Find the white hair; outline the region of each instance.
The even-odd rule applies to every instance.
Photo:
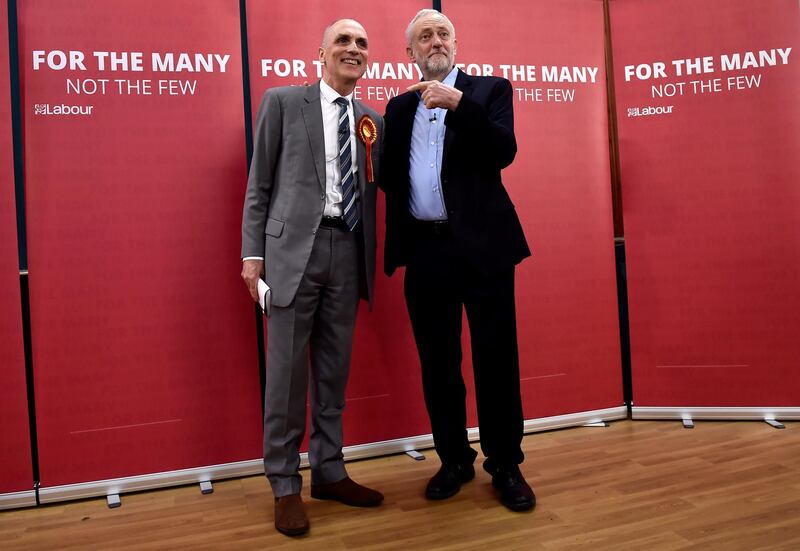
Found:
[[[413,29],[414,25],[420,18],[428,16],[435,16],[445,21],[450,27],[452,31],[453,39],[455,36],[455,30],[454,26],[447,16],[437,10],[427,8],[425,9],[421,9],[412,19],[405,32],[405,37],[408,45],[411,45]]]

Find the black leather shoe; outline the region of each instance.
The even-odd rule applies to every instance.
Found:
[[[426,498],[430,500],[440,500],[448,498],[458,493],[462,484],[473,479],[475,475],[474,467],[470,464],[442,464],[439,470],[430,480],[427,485],[425,492]]]
[[[532,488],[527,484],[517,465],[510,468],[498,470],[492,477],[492,486],[499,491],[501,503],[513,511],[525,511],[531,509],[535,506],[536,500]]]

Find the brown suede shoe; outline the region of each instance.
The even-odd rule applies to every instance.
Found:
[[[280,532],[289,536],[297,536],[306,533],[309,529],[309,523],[302,500],[299,494],[292,494],[275,499],[275,528]]]
[[[381,493],[358,484],[348,477],[335,483],[325,484],[312,484],[311,489],[311,497],[316,499],[327,500],[335,500],[347,505],[358,507],[374,507],[379,505],[383,501],[384,497]]]

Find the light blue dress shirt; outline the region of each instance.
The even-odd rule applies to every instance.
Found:
[[[440,108],[428,109],[421,100],[416,112],[412,131],[410,153],[410,169],[409,173],[410,183],[409,210],[415,218],[426,221],[447,220],[447,213],[441,188],[441,168],[445,130],[444,120],[447,110]],[[443,84],[454,86],[458,70],[454,67],[444,80]]]

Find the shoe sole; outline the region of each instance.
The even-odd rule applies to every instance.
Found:
[[[501,504],[512,511],[521,512],[529,510],[534,508],[536,504],[536,499],[534,494],[532,501],[522,504],[508,503],[504,501],[501,496],[500,499]],[[500,491],[493,483],[492,486],[496,492],[500,493]]]
[[[276,530],[281,533],[287,536],[294,537],[302,535],[309,531],[309,527],[307,526],[303,528],[293,529],[283,529],[276,526]]]
[[[528,503],[524,504],[510,504],[500,501],[504,506],[510,510],[516,512],[522,512],[530,510],[535,507],[535,502]]]
[[[446,494],[442,494],[436,493],[437,494],[430,493],[426,491],[425,495],[426,499],[430,500],[435,501],[443,500],[451,497],[455,495],[461,490],[460,486],[454,491]]]
[[[425,495],[426,499],[436,501],[443,500],[453,496],[460,492],[461,486],[462,485],[474,479],[475,475],[473,470],[472,475],[465,478],[462,478],[459,485],[453,492],[445,494],[435,493],[436,494],[429,493],[426,489]]]

